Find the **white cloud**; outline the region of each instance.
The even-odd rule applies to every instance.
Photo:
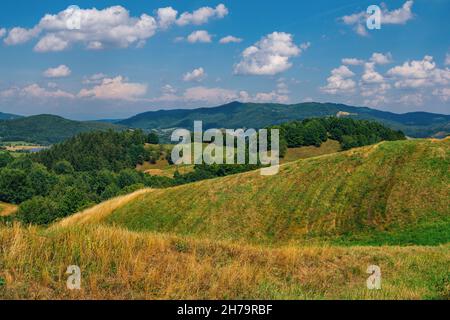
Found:
[[[128,82],[123,76],[118,76],[114,78],[103,78],[99,84],[90,89],[83,89],[79,92],[78,97],[85,98],[93,98],[103,100],[131,100],[129,101],[137,100],[143,96],[147,93],[147,85],[145,84]]]
[[[369,60],[377,64],[382,65],[388,64],[392,63],[392,54],[390,53],[385,54],[379,53],[373,53],[372,57]]]
[[[386,7],[383,8],[382,13],[382,24],[406,24],[409,20],[413,19],[414,15],[412,12],[412,7],[414,2],[411,0],[405,2],[401,8],[392,11],[388,11]]]
[[[179,95],[176,94],[177,91],[171,86],[164,86],[162,92],[162,96],[151,100],[154,102],[172,102],[195,103],[202,103],[211,105],[216,104],[222,104],[237,100],[243,102],[269,102],[286,103],[290,99],[285,95],[281,95],[276,92],[260,92],[253,95],[250,94],[246,91],[240,91],[221,88],[211,88],[200,86],[189,88]]]
[[[243,41],[243,39],[236,37],[230,35],[230,36],[223,37],[219,42],[222,44],[237,43],[239,43]]]
[[[450,65],[450,55],[448,52],[446,55],[445,61],[445,65],[448,66]]]
[[[86,85],[91,84],[100,84],[104,78],[108,78],[106,77],[108,76],[102,73],[97,73],[88,77],[84,77],[82,83]]]
[[[9,31],[8,36],[4,39],[4,43],[8,45],[16,45],[28,42],[28,41],[37,36],[40,32],[40,28],[36,27],[31,29],[27,29],[19,27],[15,27]]]
[[[398,102],[409,106],[409,105],[420,106],[424,104],[424,96],[420,93],[412,93],[414,94],[409,94],[401,96],[399,100],[398,98]]]
[[[178,13],[178,11],[177,11],[171,7],[164,7],[166,8],[161,8],[157,10],[157,18],[158,24],[162,29],[166,29],[176,22]]]
[[[199,25],[207,23],[211,18],[218,18],[220,19],[225,17],[229,12],[225,5],[220,4],[215,8],[207,7],[203,7],[191,13],[187,12],[181,14],[181,15],[176,22],[177,25],[182,26],[188,25],[190,24]]]
[[[332,70],[331,75],[327,80],[327,86],[321,87],[321,91],[330,94],[345,94],[354,92],[356,86],[356,82],[352,79],[350,79],[356,75],[346,66],[343,65],[338,68]]]
[[[10,88],[0,92],[0,97],[5,98],[14,98],[19,97],[33,99],[58,99],[63,98],[72,99],[76,97],[72,94],[59,89],[55,90],[48,90],[42,87],[37,84],[32,84],[21,88],[16,87]]]
[[[373,62],[369,63],[365,63],[364,72],[362,76],[362,82],[366,84],[377,84],[382,83],[384,82],[384,78],[381,74],[376,71],[375,70],[375,64],[376,63]]]
[[[277,93],[278,92],[270,92],[268,93],[257,93],[254,98],[250,98],[249,101],[252,102],[268,103],[272,102],[281,103],[288,103],[290,98],[286,95]]]
[[[161,92],[164,94],[176,94],[177,90],[175,88],[168,84],[164,85],[161,89]]]
[[[441,100],[445,102],[449,102],[450,100],[450,88],[446,87],[448,88],[444,88],[436,89],[433,91],[433,95],[438,96]]]
[[[252,46],[245,49],[242,55],[242,60],[237,64],[235,66],[234,70],[235,74],[252,75],[274,75],[285,71],[292,67],[292,63],[290,62],[290,58],[298,56],[309,47],[310,43],[306,43],[299,46],[293,43],[293,36],[290,34],[282,32],[275,32],[264,37]]]
[[[40,40],[33,49],[37,52],[55,52],[62,51],[68,48],[70,44],[69,43],[69,42],[61,38],[54,34],[49,34],[40,39]]]
[[[193,43],[211,43],[212,41],[212,37],[207,31],[203,30],[199,30],[191,33],[187,38],[188,42]]]
[[[415,17],[412,11],[413,2],[414,1],[410,0],[405,2],[401,8],[389,11],[384,4],[382,8],[381,21],[382,25],[401,25],[405,24],[409,21]],[[369,15],[365,11],[341,17],[341,20],[344,24],[353,26],[355,32],[362,36],[367,36],[368,34],[366,27],[366,22]]]
[[[388,75],[396,79],[395,86],[398,88],[415,88],[426,87],[436,85],[446,85],[450,83],[450,69],[441,69],[437,68],[432,56],[426,55],[423,60],[407,61],[403,65],[394,67],[387,72]]]
[[[71,73],[71,72],[70,68],[65,65],[61,65],[55,68],[50,68],[45,71],[44,71],[43,75],[48,78],[57,78],[68,77]]]
[[[190,72],[186,73],[183,77],[183,81],[187,82],[194,81],[200,82],[201,81],[205,79],[206,75],[206,74],[203,68],[197,68]]]
[[[144,46],[147,40],[153,36],[159,29],[166,29],[175,24],[182,26],[190,24],[199,25],[206,23],[213,18],[221,19],[228,14],[228,9],[221,3],[215,8],[203,7],[191,13],[185,11],[178,19],[178,12],[171,7],[157,9],[155,13],[156,18],[144,13],[138,17],[131,16],[128,10],[121,6],[114,6],[99,10],[95,8],[89,9],[82,9],[72,6],[56,14],[46,14],[37,25],[29,29],[18,27],[12,28],[4,40],[5,45],[18,45],[29,41],[35,38],[39,38],[34,50],[38,52],[54,52],[66,50],[79,43],[89,50],[98,50],[111,47],[116,48],[127,48],[133,45],[139,48]],[[200,33],[196,36],[198,41],[211,42],[211,38],[204,38],[205,34]],[[73,28],[73,21],[79,21],[80,28]],[[2,28],[2,33],[7,32]]]
[[[7,32],[5,28],[0,28],[0,38],[3,38],[6,34]]]
[[[362,65],[364,64],[364,60],[362,60],[354,58],[346,58],[342,59],[342,65],[348,65],[355,66]]]

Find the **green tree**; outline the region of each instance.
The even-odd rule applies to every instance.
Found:
[[[38,196],[24,202],[20,205],[19,210],[17,214],[17,219],[23,223],[44,225],[49,224],[62,216],[62,212],[58,204],[58,203],[47,197]]]
[[[74,168],[70,162],[66,160],[63,160],[56,162],[53,167],[53,169],[55,172],[55,173],[60,175],[65,174],[73,174],[75,170],[74,169]]]
[[[157,145],[155,144],[159,144],[159,136],[154,132],[152,132],[148,135],[147,139],[147,143]]]

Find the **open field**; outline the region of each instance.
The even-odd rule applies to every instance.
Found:
[[[298,247],[292,246],[273,248],[185,238],[158,234],[136,233],[117,228],[93,226],[80,228],[72,227],[48,231],[16,226],[11,228],[0,228],[0,277],[4,279],[6,284],[0,287],[0,299],[446,299],[450,298],[449,276],[450,249],[449,245],[433,247],[309,247]],[[373,264],[380,265],[384,284],[381,291],[371,291],[366,288],[367,267]],[[66,289],[66,270],[69,265],[79,265],[82,271],[81,292],[72,292]]]
[[[289,148],[285,156],[280,162],[285,163],[318,156],[335,153],[340,151],[341,147],[339,142],[330,139],[325,142],[319,147],[312,146],[306,147],[293,148]]]
[[[2,202],[0,202],[0,216],[8,216],[14,214],[18,209],[19,208],[15,205],[9,204]]]

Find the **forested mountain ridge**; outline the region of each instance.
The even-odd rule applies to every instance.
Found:
[[[0,120],[11,120],[21,118],[23,117],[18,115],[6,113],[0,112]]]
[[[123,129],[123,127],[109,123],[96,122],[92,121],[85,121],[87,122],[69,120],[58,116],[50,115],[36,115],[38,116],[33,116],[10,120],[0,120],[0,141],[24,141],[42,144],[51,144],[60,142],[83,132],[98,130],[106,130],[110,129],[117,130]]]
[[[437,135],[444,137],[450,133],[450,115],[446,115],[421,112],[398,114],[362,107],[354,107],[341,104],[325,103],[305,103],[289,105],[262,103],[247,103],[233,102],[225,105],[213,108],[165,110],[143,113],[117,123],[130,127],[146,129],[192,128],[194,120],[202,120],[205,129],[214,128],[261,128],[294,120],[301,120],[309,118],[333,116],[347,117],[362,120],[373,120],[386,125],[395,130],[401,130],[407,135],[413,137],[431,137]]]

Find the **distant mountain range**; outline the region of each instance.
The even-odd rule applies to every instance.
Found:
[[[68,120],[58,116],[50,115],[36,115],[38,116],[23,117],[10,120],[0,120],[0,141],[24,141],[42,144],[51,144],[60,142],[82,132],[97,130],[105,130],[110,129],[119,130],[124,128],[124,127],[108,123],[97,122],[89,121],[85,122]]]
[[[127,128],[137,128],[148,130],[169,131],[165,129],[182,128],[191,129],[195,120],[203,120],[204,129],[217,128],[253,128],[257,129],[294,120],[299,120],[316,117],[334,116],[377,121],[391,128],[402,131],[408,136],[416,138],[436,137],[441,138],[450,135],[450,115],[417,112],[402,114],[398,114],[362,107],[354,107],[341,104],[323,103],[304,103],[291,105],[246,103],[233,102],[219,107],[194,109],[164,110],[139,114],[128,119],[122,120],[75,121],[52,115],[41,115],[26,117],[4,113],[0,113],[0,141],[24,141],[45,144],[53,144],[64,140],[82,132],[107,129],[120,130]]]
[[[364,107],[354,107],[341,104],[323,103],[305,103],[289,105],[277,104],[263,104],[233,102],[225,105],[213,108],[166,110],[142,113],[128,119],[116,123],[129,127],[147,129],[192,128],[194,120],[202,120],[205,129],[212,128],[260,128],[293,120],[298,120],[315,117],[336,116],[378,121],[396,130],[401,130],[408,136],[420,138],[436,136],[437,137],[444,137],[450,134],[450,115],[437,114],[422,112],[417,112],[402,114],[397,114]]]

